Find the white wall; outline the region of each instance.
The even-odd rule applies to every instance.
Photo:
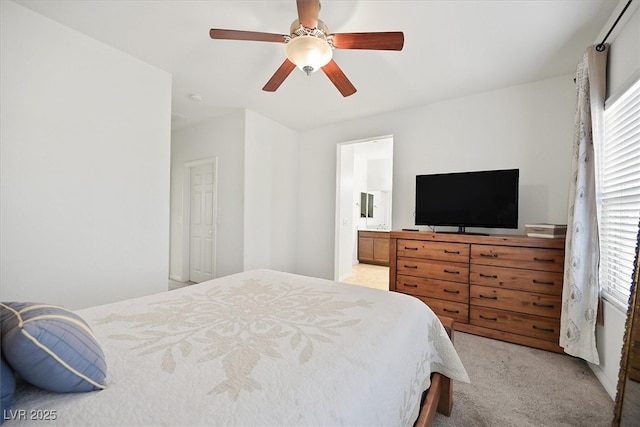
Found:
[[[611,44],[608,57],[607,88],[608,98],[614,98],[620,95],[632,82],[640,78],[640,6],[634,1],[608,40]],[[611,397],[615,399],[626,315],[616,307],[605,300],[603,304],[603,311],[604,325],[596,325],[596,340],[600,361],[599,365],[590,364],[590,366]],[[627,1],[623,1],[612,16],[611,21],[619,15],[620,9]],[[611,22],[602,30],[605,35],[611,26]],[[599,37],[598,42],[603,39]]]
[[[367,191],[374,195],[374,201],[373,218],[367,219],[367,228],[374,228],[389,229],[391,226],[391,215],[393,168],[393,158],[388,158],[368,160],[367,172]]]
[[[286,271],[295,271],[297,188],[297,133],[273,121],[248,110],[239,110],[233,113],[174,131],[172,136],[171,211],[171,278],[183,281],[188,280],[188,237],[185,224],[188,220],[184,215],[184,187],[185,163],[213,157],[217,158],[218,169],[216,243],[216,277],[256,268],[267,268]]]
[[[363,206],[361,193],[367,193],[367,186],[368,168],[369,164],[366,158],[360,154],[362,150],[361,146],[369,143],[361,143],[357,144],[350,144],[354,145],[353,170],[353,175],[354,187],[353,198],[355,202],[354,211],[355,215],[353,216],[355,226],[351,234],[357,237],[357,230],[366,228],[368,218],[362,216],[363,208],[366,213],[367,205]]]
[[[297,181],[297,149],[298,133],[258,114],[246,110],[246,129],[244,170],[245,178],[244,237],[244,269],[267,268],[283,271],[293,271],[295,267],[296,237]]]
[[[600,365],[588,364],[612,399],[615,399],[617,389],[618,377],[626,316],[621,310],[607,301],[603,300],[602,308],[603,312],[604,325],[596,325],[596,342],[600,363]]]
[[[0,241],[1,286],[2,300],[25,300],[59,304],[75,309],[167,290],[168,269],[170,117],[171,75],[11,2],[1,1],[0,6],[0,52],[1,80],[0,131],[2,206]]]
[[[340,212],[337,213],[336,221],[341,225],[336,237],[337,241],[337,250],[343,255],[338,260],[335,274],[341,281],[352,275],[352,266],[357,263],[357,231],[355,231],[360,220],[360,192],[356,183],[356,179],[355,172],[359,169],[355,167],[355,144],[340,144],[337,149],[337,153],[339,160],[339,165],[340,175],[337,179],[336,185],[339,187],[340,203]]]
[[[610,43],[610,49],[608,57],[607,78],[607,98],[619,96],[623,90],[629,87],[632,79],[634,81],[639,78],[640,66],[640,3],[634,1],[617,26],[607,42]],[[619,12],[617,9],[611,19],[613,19],[618,16]],[[621,1],[618,8],[627,3],[626,1]],[[609,24],[603,31],[609,30],[610,26]]]
[[[216,269],[215,276],[219,277],[238,272],[243,271],[244,231],[244,167],[245,111],[239,110],[227,115],[172,132],[171,149],[171,235],[170,272],[172,278],[183,282],[189,279],[187,224],[189,219],[184,217],[184,203],[189,199],[184,196],[184,177],[188,170],[185,163],[217,156],[218,162],[216,245]]]
[[[298,251],[297,267],[299,273],[332,279],[334,272],[334,255],[336,144],[342,141],[360,140],[371,135],[394,135],[392,224],[394,229],[413,226],[415,175],[423,173],[508,168],[520,168],[520,201],[519,230],[496,230],[501,232],[524,233],[524,223],[536,221],[566,223],[568,188],[575,102],[573,75],[567,75],[546,80],[438,103],[337,124],[302,133],[300,139],[299,160],[298,247],[306,249]]]
[[[392,191],[392,180],[393,158],[385,158],[383,159],[373,159],[368,161],[367,188],[368,191]]]

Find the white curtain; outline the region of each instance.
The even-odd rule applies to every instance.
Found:
[[[565,266],[560,333],[560,345],[566,353],[586,360],[599,365],[599,356],[596,348],[595,329],[599,298],[598,268],[599,258],[595,172],[594,146],[603,143],[603,120],[606,80],[606,68],[608,45],[599,53],[595,45],[588,48],[577,68],[576,80],[577,94],[577,105],[575,117],[573,149],[566,244]]]

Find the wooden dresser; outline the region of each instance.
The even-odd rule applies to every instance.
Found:
[[[415,296],[429,305],[436,314],[454,318],[457,330],[551,351],[562,352],[562,348],[558,346],[559,335],[564,257],[564,239],[531,238],[526,236],[504,235],[492,235],[488,236],[404,231],[392,231],[390,237],[389,249],[390,265],[390,290],[406,293]]]

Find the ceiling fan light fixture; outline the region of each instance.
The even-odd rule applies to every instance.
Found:
[[[332,60],[332,48],[326,40],[312,35],[300,35],[289,40],[285,47],[287,58],[308,75],[324,66]]]

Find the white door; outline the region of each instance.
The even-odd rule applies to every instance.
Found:
[[[189,280],[195,282],[210,280],[214,278],[215,254],[215,221],[214,217],[215,205],[215,184],[214,180],[215,176],[213,162],[190,168],[191,172],[190,179],[191,185],[190,208],[190,257]]]

